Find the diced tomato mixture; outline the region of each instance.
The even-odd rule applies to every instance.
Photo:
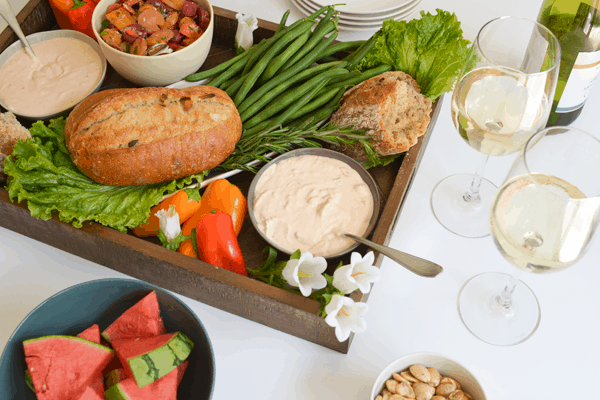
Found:
[[[204,33],[208,27],[210,20],[208,12],[194,1],[180,0],[120,0],[116,3],[108,7],[106,17],[103,23],[100,35],[108,45],[118,50],[132,54],[141,55],[146,55],[146,50],[159,43],[165,43],[174,51],[180,50],[190,45]]]

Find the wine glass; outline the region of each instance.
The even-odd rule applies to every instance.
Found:
[[[507,274],[491,272],[478,275],[470,279],[462,288],[458,300],[459,313],[465,325],[475,336],[488,343],[505,346],[517,344],[527,340],[536,330],[540,321],[540,307],[535,295],[519,278],[522,271],[540,274],[560,271],[572,265],[582,257],[589,247],[600,220],[600,140],[590,134],[574,128],[564,127],[553,127],[534,134],[514,162],[506,180],[493,199],[489,220],[493,240],[502,255],[519,270],[509,280]]]
[[[442,225],[452,232],[470,238],[489,236],[488,216],[490,203],[497,189],[496,185],[482,177],[489,155],[499,156],[516,153],[533,134],[544,127],[547,121],[558,78],[560,58],[560,44],[550,30],[536,22],[521,18],[503,17],[489,22],[481,28],[474,43],[474,56],[467,60],[462,77],[458,81],[453,92],[451,107],[452,118],[457,131],[467,144],[481,153],[481,162],[475,174],[458,174],[447,177],[436,185],[431,196],[431,205],[434,215]]]

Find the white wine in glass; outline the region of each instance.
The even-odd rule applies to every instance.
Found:
[[[446,178],[437,184],[431,196],[431,205],[434,215],[442,225],[452,232],[465,237],[475,238],[489,235],[488,215],[491,201],[497,190],[496,186],[482,176],[489,155],[500,156],[514,153],[520,150],[529,137],[544,127],[550,113],[549,100],[553,97],[558,77],[560,54],[560,46],[555,36],[541,24],[523,18],[503,17],[488,22],[480,31],[474,43],[474,57],[467,61],[462,76],[457,82],[452,95],[451,108],[452,119],[459,134],[469,146],[481,153],[482,158],[476,174],[457,174]]]
[[[501,254],[520,271],[509,279],[507,275],[493,272],[477,275],[466,283],[459,294],[458,307],[462,320],[470,331],[483,341],[497,345],[514,345],[526,340],[537,330],[541,314],[539,304],[535,295],[519,278],[521,271],[540,274],[560,271],[576,263],[587,251],[600,221],[600,140],[594,136],[574,128],[555,127],[538,132],[528,140],[520,154],[514,162],[506,180],[497,193],[492,203],[489,221],[493,240]]]

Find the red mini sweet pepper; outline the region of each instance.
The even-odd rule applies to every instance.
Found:
[[[201,260],[214,265],[242,275],[247,276],[244,259],[235,233],[231,215],[225,212],[218,212],[215,210],[203,216],[196,226],[196,239],[198,250],[198,255]]]
[[[91,37],[95,39],[95,36],[92,27],[91,19],[95,6],[95,4],[89,0],[74,0],[74,4],[68,12],[67,16],[72,25],[74,29],[78,31],[86,34]]]

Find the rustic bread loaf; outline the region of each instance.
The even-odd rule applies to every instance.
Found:
[[[367,80],[347,91],[342,99],[340,108],[332,115],[331,120],[338,125],[352,125],[360,129],[367,129],[366,133],[375,139],[374,148],[380,155],[390,155],[406,151],[417,143],[418,138],[426,132],[429,123],[432,106],[431,100],[421,95],[419,85],[411,76],[400,71],[391,71]],[[367,158],[361,146],[353,146],[345,149],[335,148],[358,160]]]
[[[10,112],[0,113],[0,182],[5,181],[7,177],[4,173],[4,161],[7,156],[11,154],[18,139],[24,140],[32,137],[31,136],[28,130],[19,123],[14,114]]]
[[[209,86],[198,86],[184,89],[161,88],[117,89],[99,92],[87,98],[76,107],[66,121],[65,133],[66,143],[74,163],[87,175],[96,182],[116,186],[151,184],[180,178],[216,167],[233,152],[236,143],[241,137],[242,126],[240,117],[233,102],[223,90]]]

